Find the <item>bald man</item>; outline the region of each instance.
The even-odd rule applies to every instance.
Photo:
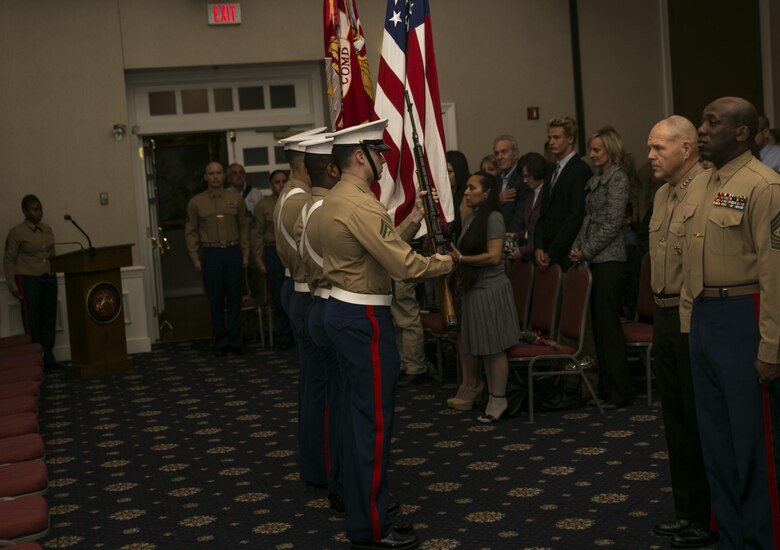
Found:
[[[683,250],[685,237],[686,199],[689,187],[707,184],[711,173],[699,164],[696,128],[688,119],[674,115],[656,124],[648,136],[648,158],[654,179],[665,182],[655,194],[652,217],[649,224],[649,252],[651,260],[651,282],[655,303],[653,338],[653,353],[665,427],[676,519],[657,523],[652,530],[655,534],[672,537],[672,545],[706,546],[717,541],[717,535],[710,532],[710,494],[700,446],[690,365],[688,336],[680,331],[679,304],[683,273]]]
[[[245,353],[240,327],[241,278],[247,265],[249,252],[249,227],[245,204],[241,196],[224,188],[225,174],[220,162],[210,162],[203,173],[208,188],[191,199],[187,206],[187,218],[185,226],[185,238],[189,254],[196,270],[202,273],[204,286],[210,306],[215,355],[222,356],[230,351],[240,354]],[[224,310],[225,304],[227,309],[227,323]]]
[[[769,409],[778,406],[780,365],[780,175],[753,157],[751,149],[758,126],[758,114],[752,104],[742,98],[724,97],[706,106],[698,132],[698,146],[702,159],[711,162],[715,169],[705,187],[689,189],[686,211],[690,216],[685,228],[687,244],[681,322],[683,331],[690,329],[691,361],[697,415],[704,461],[712,496],[712,505],[723,548],[780,548],[780,527],[772,430],[778,419]]]

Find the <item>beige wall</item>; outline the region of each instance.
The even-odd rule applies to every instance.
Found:
[[[628,152],[632,153],[638,167],[645,162],[647,150],[646,142],[649,131],[655,123],[672,113],[666,113],[664,101],[665,86],[662,51],[662,40],[659,1],[588,0],[580,3],[579,12],[584,108],[586,114],[584,127],[586,138],[605,125],[612,125],[621,135]]]
[[[4,167],[3,185],[0,191],[0,232],[4,234],[10,226],[21,221],[20,201],[23,194],[34,192],[44,204],[44,220],[53,226],[58,241],[78,240],[77,230],[62,220],[63,213],[71,213],[91,235],[95,246],[136,241],[135,193],[129,176],[133,157],[127,141],[118,144],[111,135],[112,124],[126,120],[126,105],[123,76],[121,41],[116,3],[97,0],[76,2],[41,1],[17,3],[4,2],[0,22],[0,136],[0,165]],[[99,206],[100,191],[109,191],[109,206]]]
[[[136,202],[138,160],[134,138],[116,143],[109,132],[113,123],[128,122],[124,71],[176,67],[253,64],[317,60],[322,57],[322,0],[292,0],[271,3],[248,0],[242,2],[242,26],[209,28],[206,23],[206,2],[187,0],[85,0],[78,2],[39,0],[10,4],[9,0],[0,0],[5,15],[0,21],[0,137],[0,163],[4,168],[4,185],[0,191],[0,234],[21,218],[18,202],[26,191],[40,194],[48,220],[61,240],[78,239],[76,230],[61,220],[62,213],[70,213],[92,233],[96,245],[139,241],[142,230],[136,220],[146,206]],[[491,150],[493,137],[506,131],[518,136],[522,150],[541,150],[546,131],[546,119],[561,113],[575,114],[567,0],[430,0],[442,100],[456,104],[459,148],[466,153],[474,170],[480,157]],[[582,37],[586,131],[608,123],[617,126],[635,155],[642,157],[647,130],[654,121],[664,116],[658,0],[592,0],[580,3],[580,28]],[[386,2],[382,0],[358,0],[374,79],[377,71]],[[526,121],[527,106],[540,107],[540,121]],[[110,205],[99,206],[99,192],[109,191]]]

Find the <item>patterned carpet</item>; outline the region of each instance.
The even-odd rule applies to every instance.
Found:
[[[128,550],[203,548],[312,549],[347,548],[343,520],[329,511],[325,495],[307,493],[298,479],[296,464],[296,370],[293,352],[278,353],[251,347],[248,355],[214,359],[204,342],[158,344],[150,354],[136,355],[132,374],[89,380],[69,380],[58,374],[48,377],[42,393],[41,424],[47,448],[50,479],[51,533],[43,542],[45,548],[99,548]],[[673,517],[660,410],[640,402],[628,409],[599,414],[594,408],[540,414],[535,425],[522,416],[485,427],[475,422],[476,412],[452,411],[443,404],[455,387],[431,381],[398,390],[396,422],[389,475],[393,497],[403,505],[397,521],[414,523],[425,549],[572,549],[602,547],[620,549],[667,548],[668,542],[651,534],[653,522]]]

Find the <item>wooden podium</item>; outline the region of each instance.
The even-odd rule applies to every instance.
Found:
[[[92,377],[124,372],[132,369],[133,363],[127,352],[120,268],[132,265],[131,244],[81,250],[52,257],[50,263],[52,271],[65,273],[65,281],[72,365],[66,368],[66,375],[70,377]]]

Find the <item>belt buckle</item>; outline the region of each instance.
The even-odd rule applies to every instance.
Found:
[[[726,288],[722,287],[718,289],[718,293],[720,297],[722,300],[726,300],[729,296],[728,288]]]

